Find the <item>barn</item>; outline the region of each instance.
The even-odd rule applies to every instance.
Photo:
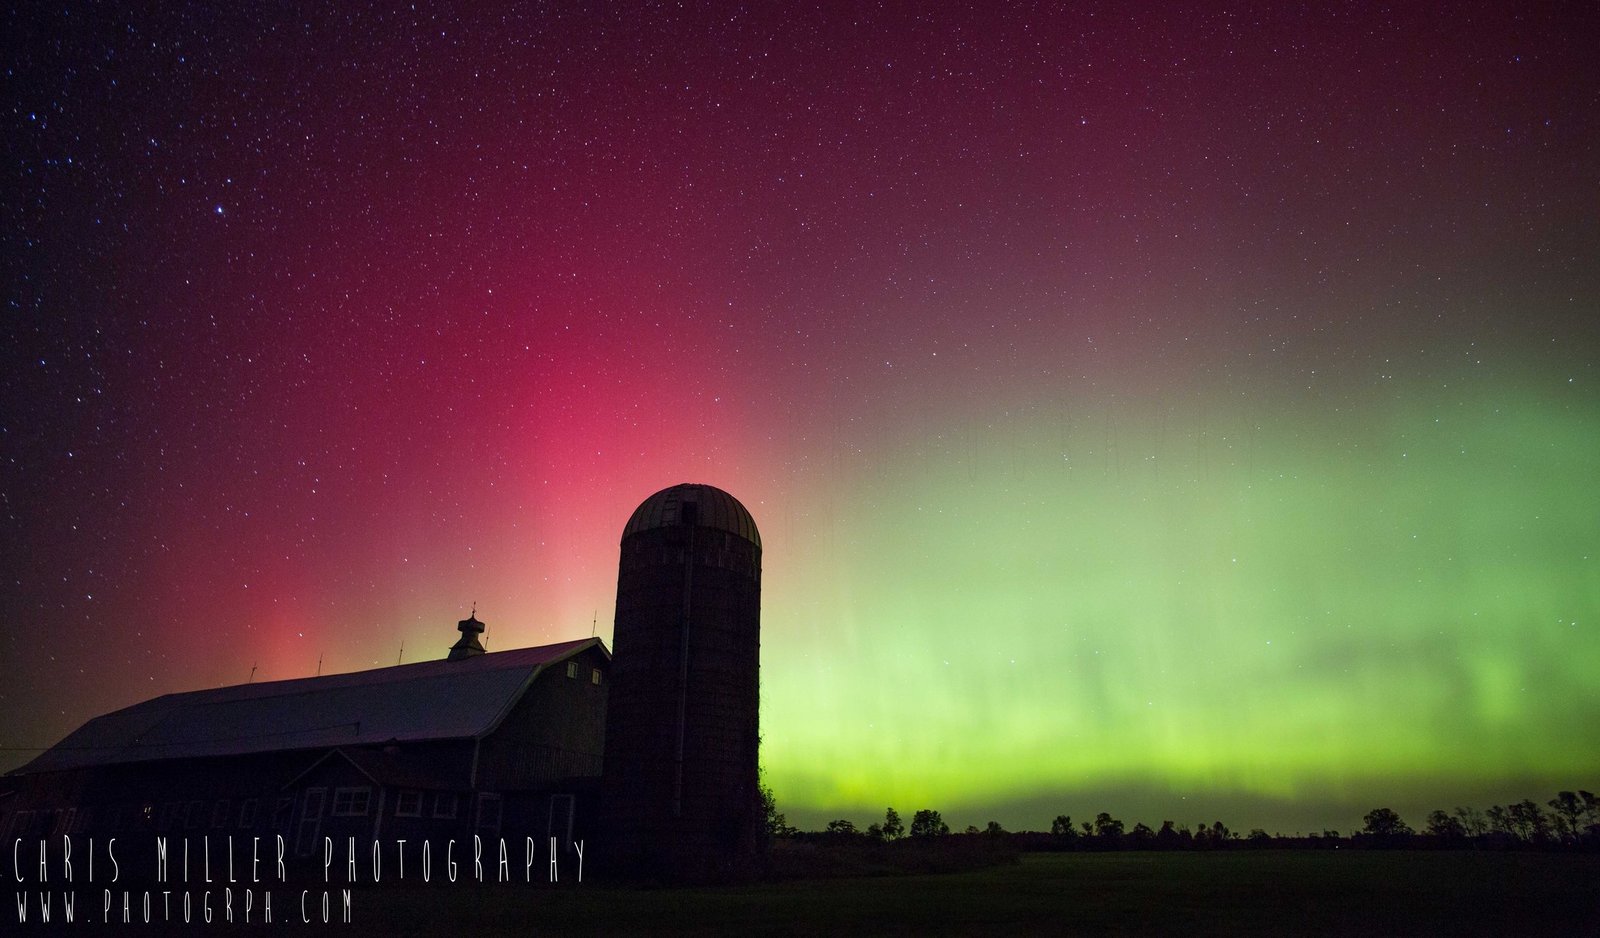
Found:
[[[456,654],[448,658],[352,673],[232,686],[166,695],[94,718],[5,780],[12,791],[5,828],[6,839],[65,835],[282,835],[298,857],[320,849],[323,837],[439,839],[510,832],[578,838],[601,766],[610,653],[597,638],[499,652]],[[462,622],[463,642],[475,643],[476,617]]]
[[[752,516],[732,495],[706,484],[679,484],[651,495],[630,515],[621,537],[616,626],[617,662],[597,637],[489,654],[478,640],[485,627],[474,614],[457,625],[460,636],[444,659],[357,672],[168,694],[94,718],[0,783],[0,830],[7,841],[55,836],[281,836],[293,856],[312,856],[328,838],[389,841],[532,837],[566,847],[588,836],[613,872],[659,879],[725,880],[746,877],[759,867],[765,841],[758,782],[761,540]]]

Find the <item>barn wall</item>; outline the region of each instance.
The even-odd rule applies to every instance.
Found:
[[[510,791],[548,788],[565,779],[599,776],[601,770],[607,696],[609,692],[609,662],[598,647],[592,647],[568,659],[576,664],[574,677],[568,677],[565,660],[544,667],[505,720],[482,743],[478,758],[478,789],[488,791]],[[592,683],[593,670],[601,671],[600,684]]]

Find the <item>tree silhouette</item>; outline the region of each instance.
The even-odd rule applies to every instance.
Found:
[[[1463,822],[1457,817],[1440,810],[1434,810],[1428,817],[1426,832],[1430,835],[1445,841],[1459,841],[1466,838],[1467,832]]]
[[[1556,831],[1564,837],[1576,839],[1584,832],[1580,822],[1586,813],[1586,806],[1583,798],[1573,791],[1560,791],[1556,798],[1549,801],[1548,805],[1552,809]]]
[[[1508,807],[1511,824],[1521,838],[1531,842],[1541,842],[1549,838],[1549,820],[1535,802],[1526,799]]]
[[[1107,812],[1100,812],[1096,817],[1094,824],[1094,832],[1097,837],[1109,839],[1115,839],[1120,838],[1124,830],[1124,825],[1122,821],[1114,818]]]
[[[1600,798],[1590,791],[1562,790],[1542,806],[1529,798],[1509,805],[1494,805],[1483,811],[1470,807],[1432,810],[1419,833],[1441,846],[1457,846],[1467,843],[1513,845],[1520,843],[1552,849],[1570,849],[1600,845]],[[1049,826],[1050,836],[1059,843],[1047,848],[1038,833],[1017,835],[1021,849],[1062,849],[1078,837],[1090,838],[1081,844],[1092,849],[1201,849],[1221,847],[1241,838],[1220,821],[1199,825],[1194,832],[1167,819],[1155,831],[1141,821],[1127,831],[1123,821],[1101,811],[1092,820],[1075,823],[1069,815],[1057,815]],[[923,809],[914,813],[908,830],[898,813],[890,806],[881,824],[872,824],[863,831],[847,818],[830,821],[823,833],[841,840],[862,837],[888,841],[905,837],[924,839],[950,834],[950,828],[937,810]],[[1364,814],[1362,827],[1347,836],[1361,846],[1408,846],[1418,834],[1393,809],[1381,807]],[[781,837],[797,834],[778,810],[772,790],[762,783],[760,793],[770,836]],[[1310,846],[1336,846],[1347,837],[1334,829],[1310,834]],[[1283,838],[1253,827],[1245,839],[1252,846],[1263,846]],[[1000,822],[991,820],[983,828],[967,826],[966,833],[1010,834]]]
[[[826,828],[826,833],[834,835],[851,837],[858,836],[860,832],[858,831],[853,822],[847,819],[838,819],[829,822]]]
[[[758,783],[758,790],[763,810],[765,830],[768,836],[774,838],[791,837],[798,833],[798,829],[788,825],[785,815],[777,810],[775,796],[771,788],[763,783]]]
[[[1462,826],[1463,830],[1471,837],[1482,837],[1488,830],[1488,821],[1482,812],[1475,808],[1458,806],[1453,813]]]
[[[914,814],[909,833],[912,838],[925,838],[946,835],[950,833],[948,826],[942,818],[940,812],[929,809],[923,809],[918,811]]]
[[[1380,840],[1390,840],[1413,834],[1412,830],[1400,817],[1396,812],[1388,808],[1377,808],[1365,814],[1363,833]]]
[[[1600,798],[1588,791],[1580,790],[1577,795],[1584,802],[1584,829],[1586,833],[1600,839]]]
[[[1484,813],[1491,831],[1512,837],[1516,836],[1509,812],[1502,805],[1493,805]]]
[[[906,832],[900,816],[892,807],[887,807],[885,815],[885,819],[881,828],[882,836],[884,840],[896,840]]]

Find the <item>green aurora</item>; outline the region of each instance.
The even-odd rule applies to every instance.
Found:
[[[973,429],[937,445],[904,444],[833,512],[836,522],[800,572],[769,577],[763,674],[766,775],[796,816],[814,822],[932,806],[974,824],[995,816],[1012,828],[1045,828],[1055,813],[1128,812],[1147,822],[1187,817],[1185,802],[1214,814],[1244,805],[1262,822],[1317,829],[1333,811],[1350,819],[1380,803],[1421,811],[1434,791],[1479,790],[1515,799],[1593,783],[1600,746],[1600,635],[1593,626],[1600,608],[1600,411],[1566,378],[1533,376],[1470,395],[1446,381],[1339,406],[1280,399],[1267,416],[1245,416],[1203,398],[1077,410],[1062,400],[962,424]]]

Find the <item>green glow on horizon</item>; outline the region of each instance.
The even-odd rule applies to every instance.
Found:
[[[1525,383],[1493,393],[1421,392],[1339,409],[1287,404],[1270,421],[1244,418],[1212,400],[1069,424],[1035,415],[994,420],[947,449],[937,440],[901,446],[839,505],[832,544],[802,547],[803,569],[769,578],[764,627],[763,762],[785,804],[806,811],[987,803],[1117,785],[1128,778],[1176,793],[1234,793],[1274,799],[1401,797],[1397,780],[1437,777],[1485,782],[1535,773],[1589,783],[1600,766],[1600,542],[1600,412],[1566,388],[1536,395]]]

